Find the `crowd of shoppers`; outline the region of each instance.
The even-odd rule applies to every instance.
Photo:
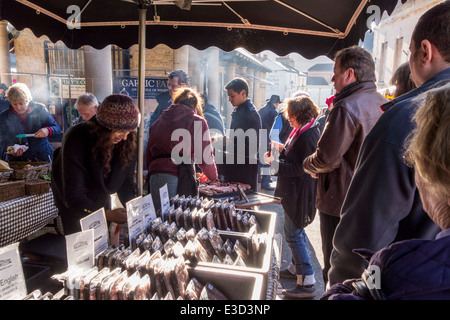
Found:
[[[411,78],[417,88],[398,97],[382,106],[383,114],[364,141],[355,165],[354,174],[348,189],[347,195],[341,209],[340,215],[341,219],[334,236],[329,277],[331,285],[342,282],[347,279],[360,277],[367,265],[367,261],[352,252],[356,248],[365,248],[375,252],[395,242],[413,238],[426,239],[433,239],[441,229],[432,221],[424,210],[414,177],[414,170],[405,165],[403,158],[405,150],[404,146],[406,139],[415,126],[412,119],[417,108],[417,96],[437,86],[441,86],[450,80],[450,49],[448,41],[441,41],[450,37],[450,30],[448,22],[450,18],[450,1],[445,1],[430,9],[421,16],[412,34],[410,46],[410,60]],[[448,147],[448,144],[439,147]]]

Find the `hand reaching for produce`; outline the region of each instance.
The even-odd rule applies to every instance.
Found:
[[[49,134],[49,129],[45,128],[42,128],[36,132],[35,135],[36,138],[44,138],[48,136]]]

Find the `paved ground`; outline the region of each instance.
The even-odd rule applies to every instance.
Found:
[[[306,232],[308,239],[308,250],[310,257],[310,259],[314,269],[316,282],[316,299],[320,298],[324,291],[324,285],[322,275],[323,257],[321,247],[321,241],[319,225],[319,218],[317,214],[313,222],[313,223],[306,228]],[[291,255],[290,250],[284,238],[284,213],[281,204],[271,204],[269,205],[262,206],[258,209],[265,211],[273,211],[277,212],[276,230],[275,233],[279,233],[282,235],[281,256],[281,270],[286,268],[291,260]],[[277,296],[277,299],[285,299],[281,292],[283,288],[290,288],[296,286],[296,280],[280,278],[279,283],[279,288]],[[263,189],[258,192],[273,194],[273,191],[268,191]],[[271,184],[275,186],[275,182]]]

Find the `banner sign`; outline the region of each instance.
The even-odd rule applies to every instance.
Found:
[[[113,79],[113,93],[118,94],[124,94],[129,96],[134,99],[138,99],[138,82],[139,82],[137,77],[121,77]],[[145,78],[145,99],[153,99],[159,94],[164,92],[168,92],[168,78]]]
[[[70,78],[69,82],[69,78],[55,77],[49,77],[49,81],[50,95],[51,98],[67,98],[71,97],[73,99],[77,99],[79,95],[80,95],[86,92],[86,80],[83,78]],[[70,95],[69,92],[69,83],[70,85]]]

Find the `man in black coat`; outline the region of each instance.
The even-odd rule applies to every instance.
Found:
[[[268,101],[267,101],[266,105],[259,110],[259,115],[260,115],[263,133],[265,129],[266,141],[267,141],[266,146],[266,152],[270,147],[270,140],[269,135],[275,119],[277,115],[277,111],[276,110],[278,106],[281,101],[279,95],[272,95]],[[261,188],[268,190],[274,190],[274,187],[270,186],[270,174],[267,174],[269,170],[268,171],[269,166],[265,163],[261,163]]]
[[[229,182],[242,182],[250,185],[253,190],[257,190],[258,159],[259,145],[259,131],[261,128],[261,119],[254,105],[248,97],[248,84],[246,80],[242,78],[235,78],[225,86],[230,102],[235,108],[231,114],[230,135],[229,139],[231,143],[227,144],[226,169],[226,177]]]
[[[204,102],[203,113],[206,120],[208,124],[210,130],[212,130],[211,135],[215,133],[220,132],[223,136],[224,134],[224,123],[222,118],[220,114],[216,108],[211,104],[208,101],[208,99],[206,95],[202,93],[201,96]]]
[[[171,72],[168,77],[168,85],[169,91],[164,93],[159,94],[156,98],[158,105],[154,112],[152,114],[150,120],[149,127],[157,120],[163,111],[169,107],[172,103],[172,97],[175,90],[181,87],[190,86],[190,79],[188,75],[182,70],[178,69]]]

